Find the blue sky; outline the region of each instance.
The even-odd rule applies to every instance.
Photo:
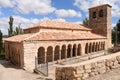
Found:
[[[9,16],[13,16],[14,20],[14,27],[15,27],[20,24],[22,28],[25,28],[41,21],[48,19],[63,21],[73,22],[78,23],[82,23],[83,19],[86,19],[84,18],[89,17],[88,14],[88,8],[98,5],[107,3],[111,5],[112,5],[112,26],[116,26],[115,25],[119,18],[120,20],[120,1],[118,0],[0,0],[0,28],[4,34],[5,34],[9,33],[7,31],[9,26],[8,22],[9,20]]]

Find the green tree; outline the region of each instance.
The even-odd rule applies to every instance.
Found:
[[[119,19],[116,25],[116,26],[117,32],[116,30],[117,40],[118,44],[120,44],[120,19]]]
[[[89,25],[89,20],[90,19],[86,18],[83,20],[83,26],[84,24],[87,28]]]
[[[13,36],[14,34],[13,27],[13,23],[14,19],[11,15],[9,18],[10,19],[9,23],[9,27],[8,31],[9,37]]]
[[[21,28],[19,23],[18,27],[17,25],[14,31],[13,27],[13,23],[14,19],[11,15],[9,18],[10,19],[9,23],[9,27],[8,31],[9,37],[20,34],[24,33],[23,32],[22,28]]]
[[[120,20],[117,21],[119,22],[117,22],[115,27],[113,27],[112,32],[112,43],[116,45],[119,44],[120,44]]]
[[[116,27],[113,27],[112,32],[112,43],[115,44],[116,40]]]
[[[3,47],[3,43],[2,39],[3,35],[0,29],[0,54],[3,52],[4,48]]]
[[[23,32],[22,28],[20,26],[19,24],[18,28],[17,26],[14,32],[14,35],[22,34]]]

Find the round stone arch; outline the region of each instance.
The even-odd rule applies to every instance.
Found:
[[[105,41],[101,43],[103,43],[102,49],[105,50]]]
[[[89,47],[88,43],[86,43],[85,48],[85,54],[88,54],[89,53],[88,49],[89,51]]]
[[[71,52],[72,54],[71,50],[72,52],[72,45],[70,43],[67,48],[67,58],[70,58],[71,56]]]
[[[53,47],[52,46],[48,46],[47,48],[46,59],[47,62],[52,62],[53,60]]]
[[[81,54],[81,44],[78,44],[77,55],[78,56],[82,55]]]
[[[92,48],[92,52],[95,52],[95,42],[93,42]]]
[[[61,59],[65,59],[66,57],[64,56],[67,56],[66,53],[67,55],[66,51],[67,53],[66,49],[67,51],[65,43],[63,46],[62,44],[61,53]]]
[[[92,51],[92,42],[90,42],[89,45],[89,53],[93,52]]]
[[[98,47],[98,51],[100,51],[100,42],[99,40]]]
[[[72,55],[74,58],[77,54],[77,45],[75,44],[73,46],[73,50]]]
[[[54,59],[55,61],[58,60],[61,55],[59,55],[60,51],[60,46],[58,45],[55,46],[54,55]]]
[[[99,43],[97,41],[96,44],[96,52],[99,50],[98,47],[99,49],[98,45],[99,47]]]
[[[45,56],[46,58],[45,53],[45,48],[44,47],[40,47],[39,46],[37,55],[38,63],[39,64],[46,62],[45,61]]]

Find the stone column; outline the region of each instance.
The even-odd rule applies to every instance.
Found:
[[[61,61],[61,48],[60,46],[59,54],[59,58]]]
[[[96,43],[95,46],[95,51],[96,53],[98,49],[96,48],[98,47]]]
[[[98,52],[100,47],[99,45],[100,45],[98,42]]]
[[[89,45],[88,43],[87,50],[87,55],[89,52]]]
[[[85,55],[85,45],[83,44],[81,44],[81,56]]]
[[[44,61],[46,64],[47,60],[47,50],[45,48],[45,56]]]
[[[55,55],[54,51],[54,47],[53,46],[52,58],[53,63],[54,61],[54,56],[55,58],[54,53]]]
[[[75,53],[76,58],[77,56],[78,46],[76,44]]]
[[[67,47],[65,50],[65,59],[67,59]]]
[[[92,52],[93,46],[93,44],[91,44],[90,52],[92,53],[93,51]]]
[[[71,45],[70,50],[70,57],[72,58],[73,51],[73,47]]]
[[[95,42],[93,45],[94,50],[93,48],[93,52],[95,52]]]
[[[98,43],[96,46],[96,53],[98,50]]]

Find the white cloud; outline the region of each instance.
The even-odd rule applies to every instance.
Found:
[[[33,14],[45,15],[50,13],[54,11],[56,9],[53,7],[52,6],[51,0],[0,0],[0,7],[6,7],[4,8],[9,7],[13,7],[11,8],[16,9],[14,10],[22,14],[29,14],[31,12],[35,13]]]
[[[56,21],[66,22],[66,20],[62,18],[58,18],[56,19],[52,19]]]
[[[14,25],[13,26],[14,28],[20,24],[21,24],[21,28],[23,28],[23,29],[30,26],[43,20],[49,19],[50,18],[46,18],[46,17],[42,19],[33,18],[29,19],[19,16],[13,16],[14,20]],[[9,22],[8,24],[9,20],[9,17],[3,17],[5,18],[0,18],[0,28],[4,35],[7,35],[8,34]]]
[[[23,29],[33,25],[40,22],[41,21],[45,20],[49,20],[49,18],[47,17],[41,18],[43,19],[33,18],[29,19],[19,16],[13,16],[14,19],[13,23],[14,25],[13,26],[15,30],[15,27],[19,25],[20,24],[21,24],[21,28],[23,28]],[[9,20],[9,17],[3,17],[5,18],[0,18],[0,30],[4,33],[2,34],[7,35],[8,34],[9,22],[8,24]],[[65,21],[65,19],[59,18],[55,19],[52,20],[62,21]]]
[[[0,0],[0,6],[3,7],[13,7],[15,4],[14,0]]]
[[[116,23],[112,23],[112,27],[115,27],[116,25]]]
[[[55,13],[57,16],[58,17],[81,17],[81,13],[79,12],[74,11],[76,10],[69,9],[67,10],[63,9],[59,9],[61,10],[56,10]]]
[[[4,35],[5,34],[9,34],[7,32],[9,24],[8,23],[8,19],[6,18],[0,18],[0,28]]]
[[[78,7],[80,9],[86,12],[88,12],[88,8],[101,4],[110,4],[112,7],[112,16],[115,17],[119,17],[120,15],[120,1],[118,0],[93,0],[95,1],[91,0],[75,0],[74,5]]]
[[[15,0],[17,5],[16,11],[17,9],[20,13],[27,14],[31,12],[34,12],[32,13],[43,15],[53,12],[55,9],[56,8],[52,7],[51,2],[51,0]]]

